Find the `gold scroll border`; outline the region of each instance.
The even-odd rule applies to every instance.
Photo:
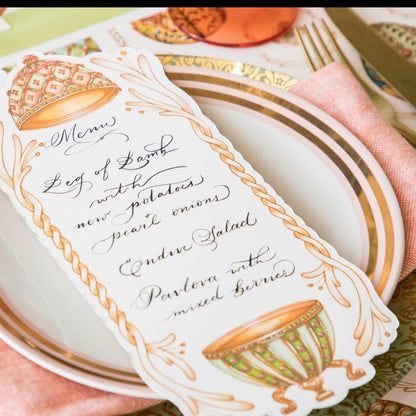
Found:
[[[13,333],[16,337],[38,351],[76,370],[109,380],[140,385],[145,385],[137,374],[123,371],[102,365],[78,356],[55,345],[34,331],[10,310],[4,302],[0,302],[0,308],[19,327],[30,334],[33,338],[59,355],[63,355],[63,359],[34,344],[30,339],[20,333],[14,328]],[[217,77],[186,73],[166,73],[171,80],[183,80],[202,81],[222,85],[249,93],[271,101],[292,110],[314,124],[331,137],[357,162],[362,169],[367,180],[373,178],[371,188],[377,187],[378,192],[376,193],[378,203],[382,199],[386,209],[382,210],[384,219],[386,214],[390,213],[382,192],[376,180],[369,169],[363,163],[362,159],[346,141],[320,120],[300,108],[295,108],[293,104],[262,90],[240,83]],[[241,75],[253,79],[262,81],[282,89],[287,90],[297,82],[294,78],[250,65],[215,59],[196,57],[165,55],[159,57],[163,65],[197,66]],[[225,101],[247,107],[252,110],[261,112],[266,115],[287,125],[302,134],[317,146],[333,160],[334,157],[338,158],[336,165],[345,165],[337,155],[312,134],[279,114],[249,101],[243,101],[239,98],[211,91],[190,89],[184,88],[187,93]],[[370,235],[370,248],[377,246],[377,235],[374,226],[374,219],[367,199],[361,188],[358,188],[353,174],[349,172],[347,179],[353,186],[364,212]],[[138,379],[136,383],[117,379],[117,375],[122,375]],[[371,273],[370,263],[374,263],[373,270],[376,261],[377,249],[375,248],[369,262],[369,272]],[[115,376],[109,376],[94,372],[95,369],[112,373]],[[88,371],[77,363],[91,366],[92,370]],[[12,327],[1,318],[0,324],[6,324],[10,331]],[[389,232],[394,235],[390,217],[388,217],[390,224]],[[388,277],[391,267],[391,261],[389,269],[384,275]],[[76,364],[65,361],[71,358]],[[196,58],[199,65],[194,65]],[[392,242],[391,238],[386,242]]]

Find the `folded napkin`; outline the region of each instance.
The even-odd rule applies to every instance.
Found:
[[[386,121],[379,114],[359,83],[351,73],[343,64],[336,62],[325,67],[316,72],[306,79],[291,87],[290,92],[299,96],[325,111],[351,131],[368,148],[384,171],[390,182],[398,200],[403,218],[405,237],[405,249],[403,265],[400,276],[401,280],[416,268],[416,150]]]
[[[158,404],[162,400],[140,398],[115,394],[82,385],[67,379],[47,370],[22,356],[4,342],[0,340],[0,416],[112,416],[126,414]]]
[[[360,85],[347,69],[341,63],[334,63],[320,70],[291,88],[291,92],[305,99],[322,109],[340,122],[359,138],[373,154],[387,175],[397,196],[401,208],[405,230],[405,255],[401,278],[407,276],[416,266],[416,152],[377,112]],[[0,341],[0,416],[113,416],[125,414],[158,404],[159,400],[136,398],[105,392],[76,383],[50,372],[30,361]]]

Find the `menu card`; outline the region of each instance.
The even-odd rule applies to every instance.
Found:
[[[348,395],[348,390],[368,382],[375,375],[370,359],[386,351],[396,336],[397,319],[377,295],[366,274],[346,260],[302,221],[235,149],[202,112],[192,98],[168,80],[158,59],[146,50],[123,48],[115,54],[93,53],[83,58],[27,53],[5,79],[1,87],[0,144],[0,188],[9,195],[15,207],[105,323],[128,352],[139,375],[157,393],[176,404],[184,415],[307,415],[312,409],[332,406]]]

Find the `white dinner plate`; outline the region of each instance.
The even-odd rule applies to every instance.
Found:
[[[402,221],[395,195],[384,173],[374,158],[358,139],[331,117],[305,101],[283,90],[295,81],[289,77],[280,77],[254,68],[230,63],[219,68],[204,58],[161,56],[169,78],[195,98],[205,114],[213,120],[221,132],[307,224],[337,249],[340,255],[351,261],[366,272],[385,303],[389,301],[397,284],[402,263],[404,242]],[[22,354],[49,370],[80,383],[115,393],[154,398],[159,397],[144,384],[134,371],[127,354],[51,257],[15,211],[6,195],[0,193],[0,337]]]

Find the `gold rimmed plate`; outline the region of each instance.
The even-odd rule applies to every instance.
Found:
[[[172,81],[191,95],[201,107],[203,112],[215,122],[222,134],[231,140],[236,148],[305,222],[336,248],[340,254],[365,270],[385,303],[389,302],[398,281],[403,255],[403,230],[399,207],[391,187],[382,170],[367,149],[347,130],[325,113],[301,99],[285,91],[296,82],[292,77],[240,63],[197,57],[164,55],[159,57]],[[63,376],[87,385],[116,393],[147,397],[157,397],[135,373],[126,353],[79,293],[16,213],[5,195],[0,194],[0,260],[2,267],[0,274],[0,336],[17,350],[35,362]]]

